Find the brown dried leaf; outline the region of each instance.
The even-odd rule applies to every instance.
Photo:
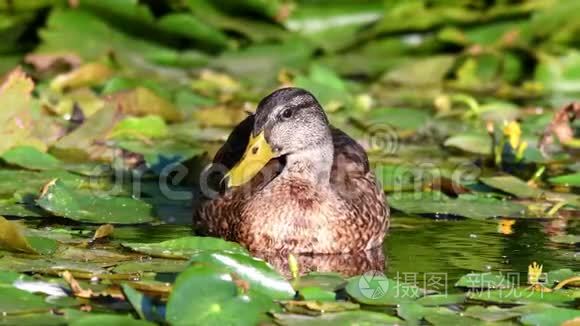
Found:
[[[546,146],[553,143],[554,134],[561,144],[565,144],[573,140],[574,136],[571,124],[580,114],[580,102],[572,102],[555,113],[553,119],[544,131],[539,140],[539,149],[545,154]]]
[[[61,67],[76,68],[82,64],[82,60],[77,54],[70,52],[64,52],[62,53],[31,53],[26,55],[24,59],[25,63],[33,65],[36,71],[43,72],[57,67]]]
[[[93,242],[99,239],[102,239],[107,237],[111,235],[114,231],[114,226],[110,224],[106,224],[99,226],[94,235],[91,241]]]

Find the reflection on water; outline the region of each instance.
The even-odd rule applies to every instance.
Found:
[[[417,282],[423,282],[430,273],[444,273],[450,286],[462,275],[474,271],[487,271],[520,272],[524,282],[528,266],[533,260],[544,265],[544,271],[563,268],[580,269],[580,254],[577,246],[559,244],[549,241],[550,236],[561,234],[580,234],[580,219],[561,219],[548,221],[530,220],[491,220],[483,221],[466,219],[456,220],[437,220],[424,217],[410,217],[397,215],[392,218],[391,228],[384,244],[383,251],[379,250],[347,255],[296,255],[301,274],[313,271],[326,272],[333,271],[349,276],[363,273],[370,270],[383,271],[390,277],[416,277]],[[115,239],[130,242],[157,242],[192,235],[190,225],[157,225],[155,226],[143,226],[121,227],[115,229]],[[268,261],[277,269],[288,276],[288,255],[254,254]]]
[[[562,268],[578,269],[580,265],[580,254],[571,246],[555,244],[548,239],[554,233],[554,223],[563,224],[562,220],[555,221],[521,220],[512,221],[492,220],[483,221],[466,219],[458,220],[436,220],[427,218],[394,216],[391,229],[384,245],[386,258],[390,265],[386,274],[392,277],[401,277],[404,273],[416,277],[418,283],[425,281],[431,273],[445,273],[451,286],[462,274],[475,271],[521,272],[521,281],[525,281],[528,266],[533,260],[544,265],[544,271]],[[559,231],[577,235],[580,228],[579,221],[565,221],[566,227],[560,227]]]
[[[376,248],[378,249],[355,253],[338,255],[294,255],[297,259],[299,267],[299,274],[305,274],[311,272],[336,272],[346,276],[351,276],[363,274],[369,271],[378,271],[383,272],[385,268],[385,260],[382,248]],[[262,253],[256,252],[252,254],[269,262],[274,268],[287,277],[291,276],[288,264],[288,254],[281,255],[274,253]]]

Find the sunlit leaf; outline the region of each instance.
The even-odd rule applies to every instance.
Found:
[[[170,258],[177,258],[188,259],[193,255],[201,251],[225,251],[236,252],[244,254],[248,252],[237,243],[226,241],[220,238],[206,237],[195,237],[191,236],[169,240],[157,243],[123,243],[124,246],[138,252],[157,257]]]
[[[41,207],[55,215],[65,217],[76,221],[92,223],[130,224],[145,223],[150,222],[155,220],[151,206],[144,202],[133,198],[115,197],[110,196],[104,197],[95,193],[77,192],[68,187],[61,181],[57,179],[48,183],[36,202]]]

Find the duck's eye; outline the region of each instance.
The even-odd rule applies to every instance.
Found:
[[[292,115],[292,110],[290,109],[285,109],[282,113],[282,117],[286,119],[290,118]]]

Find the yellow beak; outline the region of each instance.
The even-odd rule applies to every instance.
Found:
[[[264,132],[262,132],[254,137],[251,136],[247,147],[241,159],[226,175],[228,181],[227,186],[230,187],[234,187],[239,186],[251,180],[274,156],[271,146],[267,142],[264,136]]]

